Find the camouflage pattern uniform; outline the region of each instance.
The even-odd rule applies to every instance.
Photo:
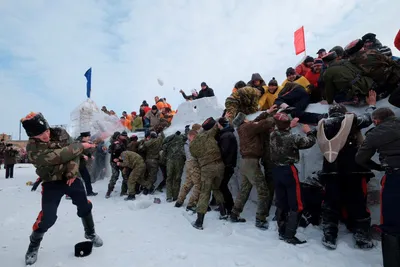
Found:
[[[201,190],[201,178],[199,165],[197,159],[194,159],[186,161],[186,179],[180,190],[177,202],[182,203],[184,203],[186,197],[191,190],[193,190],[192,191],[187,207],[190,208],[196,207],[197,203],[198,202]]]
[[[323,75],[323,79],[325,84],[325,96],[328,104],[332,104],[334,100],[337,102],[344,102],[351,101],[357,96],[367,96],[369,92],[374,86],[374,81],[370,77],[364,76],[361,70],[356,66],[346,60],[342,60],[331,63],[328,68],[324,71]]]
[[[219,189],[224,173],[224,165],[221,158],[221,153],[219,147],[215,138],[218,132],[218,128],[215,125],[212,129],[199,133],[189,146],[190,152],[199,162],[201,179],[201,191],[196,211],[200,214],[206,214],[209,203],[211,193],[212,191],[217,203],[218,204],[223,204],[224,200],[223,196]]]
[[[167,200],[177,200],[180,189],[181,179],[186,158],[184,150],[184,145],[187,138],[179,133],[169,136],[164,140],[162,149],[164,154],[164,156],[167,160],[167,177],[166,182],[167,194]]]
[[[120,166],[128,169],[127,175],[129,175],[128,178],[128,195],[135,195],[136,191],[136,184],[138,183],[142,183],[145,174],[146,166],[144,161],[140,155],[134,152],[130,151],[125,151],[121,153],[122,162],[120,162]]]
[[[260,95],[259,91],[255,88],[247,86],[237,90],[237,91],[233,93],[226,99],[225,104],[226,112],[232,115],[231,119],[235,118],[238,112],[241,112],[247,115],[252,114],[258,111],[258,108]]]
[[[114,189],[116,183],[119,178],[120,173],[120,169],[117,165],[113,160],[121,155],[122,152],[126,150],[126,146],[127,146],[126,142],[119,140],[117,140],[112,143],[109,148],[109,152],[111,155],[110,160],[111,170],[112,172],[109,184],[108,185],[108,189],[106,197],[109,196]],[[123,195],[127,190],[127,181],[128,177],[125,174],[125,172],[122,172],[123,180],[121,187],[121,195]]]
[[[156,138],[150,138],[150,139],[140,143],[138,151],[142,153],[146,156],[145,157],[146,168],[147,174],[143,186],[150,191],[156,181],[159,167],[159,155],[162,145],[164,137],[163,132]]]

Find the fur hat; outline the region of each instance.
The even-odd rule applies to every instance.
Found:
[[[337,114],[344,115],[347,111],[346,107],[344,105],[340,104],[335,104],[331,106],[330,106],[328,110],[328,115],[329,117],[335,114]]]
[[[90,137],[91,135],[90,131],[86,131],[88,132],[82,132],[80,133],[80,137]]]
[[[193,124],[191,128],[193,130],[198,131],[203,127],[201,125],[196,123],[197,124]]]
[[[21,119],[22,125],[25,129],[26,133],[29,137],[34,137],[39,135],[43,133],[50,128],[48,123],[47,121],[41,113],[37,113],[31,112],[32,113],[28,114],[25,118]]]
[[[290,118],[286,113],[276,113],[273,117],[275,121],[276,127],[280,130],[284,130],[289,128],[290,126],[291,119]]]
[[[210,117],[204,121],[202,125],[202,128],[206,131],[211,129],[216,123],[216,122],[213,117]]]
[[[336,59],[337,57],[337,55],[335,51],[331,52],[329,52],[329,53],[322,57],[323,62],[328,63],[326,62],[330,62]]]
[[[343,47],[339,46],[335,46],[328,52],[334,52],[332,51],[336,52],[336,53],[338,57],[342,57],[344,55],[344,51]]]
[[[93,242],[89,241],[85,241],[83,242],[77,243],[75,246],[75,256],[78,257],[84,257],[90,255],[92,251],[93,246]]]
[[[241,123],[242,125],[243,123],[246,118],[246,114],[245,114],[241,112],[239,112],[232,122],[234,127],[236,128],[240,127]]]
[[[364,41],[360,39],[357,39],[351,42],[347,45],[345,47],[345,49],[344,49],[347,55],[351,55],[354,54],[362,49],[364,45]]]
[[[376,34],[370,33],[368,33],[366,34],[362,37],[362,40],[365,42],[375,42],[376,40]]]

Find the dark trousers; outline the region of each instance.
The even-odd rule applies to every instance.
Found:
[[[399,210],[400,196],[400,171],[396,171],[398,172],[386,173],[381,182],[382,187],[381,188],[381,228],[384,233],[394,236],[400,237],[400,214]]]
[[[87,194],[93,193],[93,189],[91,183],[91,178],[86,166],[81,166],[83,167],[79,167],[79,170],[81,177],[83,180],[84,181]]]
[[[223,196],[226,210],[229,212],[231,212],[232,208],[233,208],[234,204],[233,198],[228,186],[228,184],[231,178],[234,173],[234,168],[230,167],[225,167],[223,180],[221,182],[220,186],[220,190]]]
[[[14,164],[9,164],[5,165],[6,172],[5,177],[6,178],[13,178],[14,170]]]
[[[160,189],[164,188],[166,185],[167,172],[167,168],[166,165],[162,165],[160,164],[159,166],[163,176],[163,180],[160,183],[157,188]]]
[[[328,234],[337,237],[339,220],[342,217],[350,231],[356,232],[357,230],[368,231],[370,224],[370,213],[367,207],[367,182],[366,178],[352,174],[336,174],[334,175],[326,175],[325,179],[325,195],[322,207],[323,228],[324,234]]]
[[[41,233],[45,233],[49,228],[53,226],[57,219],[57,210],[61,200],[64,194],[69,196],[72,200],[72,203],[77,206],[77,214],[80,218],[87,216],[91,212],[92,208],[92,203],[87,199],[84,187],[80,179],[76,179],[69,187],[65,181],[60,181],[44,182],[42,185],[42,209],[39,214],[33,226],[33,231]]]
[[[303,204],[301,195],[300,180],[299,182],[298,171],[294,165],[288,165],[284,166],[277,166],[273,167],[272,171],[272,175],[274,180],[275,193],[276,201],[276,206],[284,212],[288,212],[290,211],[300,213],[303,209]]]

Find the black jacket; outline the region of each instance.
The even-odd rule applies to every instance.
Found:
[[[125,140],[123,141],[119,139],[115,140],[117,141],[113,141],[113,142],[109,147],[109,153],[111,154],[110,161],[112,164],[113,162],[113,160],[120,157],[121,153],[127,149],[127,141]]]
[[[387,167],[394,168],[400,168],[400,120],[395,117],[389,117],[376,127],[367,134],[365,139],[356,156],[356,162],[361,165],[368,167],[370,167],[370,160],[373,155],[378,151],[379,155],[379,159],[381,163],[382,167],[387,168]]]
[[[238,145],[237,140],[234,134],[234,129],[230,126],[221,130],[220,130],[219,134],[217,138],[218,144],[220,148],[221,152],[221,156],[224,163],[226,167],[236,167],[238,151]]]
[[[200,90],[200,91],[197,97],[196,98],[196,99],[200,99],[206,97],[211,97],[215,96],[214,93],[213,89],[207,86],[207,88],[205,89]]]
[[[361,134],[360,130],[369,127],[372,123],[371,114],[367,113],[360,116],[355,116],[352,124],[351,129],[344,146],[340,151],[335,161],[331,163],[324,158],[323,163],[322,174],[336,174],[340,173],[347,174],[359,174],[369,178],[375,176],[370,172],[370,168],[367,168],[356,163],[355,156],[361,143],[358,139]],[[334,115],[324,121],[324,130],[327,139],[332,139],[340,130],[344,115],[338,114]],[[374,166],[374,169],[378,168],[380,166]]]

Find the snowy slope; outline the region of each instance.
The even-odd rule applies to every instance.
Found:
[[[105,243],[104,247],[94,249],[91,256],[84,258],[74,258],[73,253],[74,244],[83,240],[83,229],[80,221],[76,215],[76,209],[70,201],[63,199],[59,208],[57,222],[47,233],[42,243],[36,267],[125,267],[129,266],[148,267],[188,267],[192,266],[201,267],[263,267],[267,266],[286,267],[294,266],[299,267],[339,267],[354,266],[373,267],[382,266],[380,245],[371,251],[354,250],[351,236],[342,229],[337,251],[328,251],[320,245],[321,231],[315,227],[300,230],[300,235],[309,241],[304,247],[295,247],[278,240],[275,223],[271,223],[270,230],[263,232],[254,227],[255,206],[251,203],[247,204],[243,216],[248,219],[247,223],[238,225],[219,220],[216,212],[207,213],[203,231],[196,230],[188,222],[183,209],[174,208],[172,203],[166,203],[164,194],[156,195],[162,199],[162,204],[153,204],[153,196],[139,196],[136,201],[126,203],[116,191],[109,200],[104,198],[108,179],[94,183],[93,188],[99,192],[99,196],[90,198],[94,205],[94,213],[97,231],[102,237]],[[33,181],[36,177],[32,165],[17,165],[14,179],[4,180],[4,169],[0,170],[0,209],[2,213],[0,221],[0,267],[15,267],[24,265],[24,254],[27,248],[32,225],[40,209],[40,187],[37,192],[30,192],[31,187],[24,185],[28,181]]]

